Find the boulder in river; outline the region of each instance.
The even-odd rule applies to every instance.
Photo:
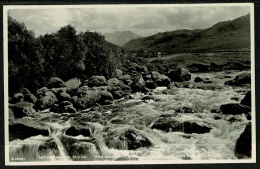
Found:
[[[252,132],[252,128],[251,123],[248,123],[245,129],[241,134],[237,140],[236,142],[235,151],[235,155],[239,158],[243,158],[241,157],[246,156],[251,157],[252,147],[252,137],[251,139]]]
[[[65,87],[65,82],[61,79],[57,77],[52,77],[49,81],[47,85],[47,88],[51,89],[52,88],[56,88]]]
[[[58,106],[58,112],[61,113],[75,113],[78,111],[72,106],[74,105],[70,102],[68,101],[65,101],[61,102]]]
[[[152,145],[151,141],[148,138],[145,134],[136,129],[128,127],[121,127],[123,128],[112,129],[107,135],[106,142],[109,148],[113,148],[121,150],[134,150],[141,147],[148,147]]]
[[[203,82],[204,80],[204,79],[200,77],[196,77],[194,80],[194,82]]]
[[[36,112],[34,108],[33,109],[33,104],[28,102],[19,102],[15,104],[9,104],[9,109],[10,107],[16,119],[17,118],[21,118],[27,116],[31,114],[35,114]]]
[[[251,74],[249,73],[243,73],[238,75],[232,80],[226,81],[225,83],[226,85],[235,86],[242,86],[247,84],[251,84]]]
[[[36,102],[34,106],[34,108],[37,110],[41,110],[39,111],[50,108],[54,105],[56,101],[53,97],[49,96],[44,96],[42,97],[36,101]]]
[[[137,76],[134,78],[132,85],[131,83],[131,87],[133,91],[134,92],[140,92],[144,91],[146,86],[144,85],[146,85],[144,80],[143,79],[141,75]]]
[[[57,157],[61,156],[60,155],[58,147],[56,141],[52,138],[50,139],[49,139],[45,141],[39,146],[38,151],[40,156],[44,156],[52,154],[53,155]]]
[[[152,79],[156,82],[158,86],[165,86],[167,87],[171,82],[169,77],[154,71],[152,72],[151,73]]]
[[[39,135],[48,136],[49,134],[48,128],[44,126],[38,122],[34,121],[36,120],[32,120],[21,118],[23,119],[18,119],[13,121],[13,122],[9,124],[9,140],[21,139],[25,139],[31,137],[31,136],[35,136]]]
[[[74,90],[78,88],[81,84],[81,80],[77,78],[73,78],[65,82],[66,87],[72,90]]]
[[[117,78],[109,78],[111,79],[107,80],[107,85],[111,87],[118,86],[119,86],[120,82]]]
[[[66,135],[73,136],[77,136],[82,135],[86,137],[90,137],[92,132],[92,130],[90,126],[88,126],[80,124],[73,122],[75,123],[72,123],[71,127],[68,128],[65,132]]]
[[[99,91],[95,90],[89,90],[84,92],[84,96],[83,94],[80,98],[78,98],[76,102],[75,107],[79,109],[85,109],[90,107],[93,106],[100,101],[101,97],[101,93]]]
[[[120,80],[125,84],[129,86],[130,85],[131,85],[133,81],[132,82],[132,77],[130,75],[127,74],[123,75],[117,78]]]
[[[184,133],[190,134],[195,133],[200,134],[209,133],[211,130],[211,128],[207,126],[203,125],[201,125],[195,122],[186,121],[183,123]]]
[[[237,115],[250,112],[251,110],[252,109],[248,106],[237,103],[228,103],[230,104],[225,104],[220,106],[220,108],[222,112],[222,114],[226,114]]]
[[[154,123],[151,128],[154,129],[162,130],[163,131],[168,132],[172,132],[183,131],[183,124],[181,123],[177,120],[172,118],[167,117],[165,118],[161,118],[154,122]]]
[[[149,89],[155,89],[157,87],[157,83],[152,80],[147,80],[146,83],[146,87]]]
[[[14,104],[19,102],[23,102],[24,100],[24,95],[21,93],[17,93],[13,95],[15,96],[12,97],[12,103],[14,103]]]
[[[168,76],[169,76],[172,81],[177,82],[182,82],[191,80],[191,75],[189,71],[186,69],[184,68],[180,68],[176,70],[172,70],[169,74]]]
[[[245,96],[241,101],[241,104],[251,107],[251,91],[248,91]]]
[[[89,87],[98,86],[105,86],[106,84],[106,78],[103,76],[93,76],[89,78],[86,82],[86,83]]]

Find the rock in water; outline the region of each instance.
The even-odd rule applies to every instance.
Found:
[[[159,86],[165,86],[167,87],[171,82],[169,78],[169,77],[166,76],[157,72],[153,71],[151,74],[152,78],[157,84]]]
[[[106,86],[106,78],[103,76],[93,76],[89,78],[86,82],[86,83],[89,87],[100,86]]]
[[[170,79],[175,82],[182,82],[191,80],[191,75],[189,71],[187,69],[183,68],[179,68],[179,69],[171,71],[169,74]]]
[[[40,156],[47,156],[51,154],[51,155],[55,155],[56,157],[60,156],[59,150],[57,144],[53,138],[52,138],[50,139],[49,139],[45,141],[39,146],[38,151]]]
[[[184,133],[190,134],[195,133],[200,134],[209,133],[211,129],[210,127],[200,125],[195,122],[193,122],[185,121],[183,124],[184,129]]]
[[[115,86],[119,86],[120,82],[117,78],[109,78],[111,79],[107,80],[107,85],[111,87],[111,88]]]
[[[20,103],[13,104],[9,104],[9,109],[10,107],[16,119],[17,118],[21,118],[27,116],[31,114],[35,114],[36,112],[33,107],[33,104],[28,102],[18,102]]]
[[[203,82],[205,80],[200,77],[196,77],[194,80],[194,82]]]
[[[132,85],[131,83],[131,87],[133,91],[134,92],[140,92],[145,91],[145,86],[146,86],[145,82],[140,74],[138,77],[137,75],[134,79]]]
[[[14,103],[14,104],[19,102],[23,102],[24,100],[24,95],[21,93],[17,93],[13,95],[15,96],[12,97],[12,103]]]
[[[107,144],[109,148],[113,148],[121,150],[134,150],[141,147],[147,147],[152,145],[152,143],[150,141],[146,136],[136,129],[133,129],[129,127],[124,127],[122,128],[114,129],[114,130],[109,132],[106,139]]]
[[[251,74],[249,73],[244,73],[237,75],[234,79],[226,82],[225,83],[226,85],[237,86],[242,86],[247,84],[251,84]]]
[[[56,88],[65,87],[65,84],[62,79],[61,79],[57,77],[52,77],[49,81],[47,85],[47,88],[51,89],[52,88]]]
[[[35,121],[27,119],[18,119],[9,124],[9,140],[11,141],[17,139],[24,139],[28,138],[32,136],[40,135],[47,136],[49,135],[49,131],[48,131],[47,127],[46,127],[39,123]]]
[[[251,107],[251,91],[250,91],[248,92],[247,92],[246,96],[241,100],[241,104]]]
[[[248,106],[236,103],[228,103],[230,104],[225,104],[220,106],[220,108],[223,114],[227,114],[236,115],[250,112],[251,110],[252,109]]]
[[[242,156],[246,156],[251,157],[252,147],[252,141],[251,134],[252,136],[251,126],[252,128],[251,123],[248,123],[245,129],[239,137],[236,142],[235,153],[235,155],[239,158],[244,157]]]
[[[78,109],[85,109],[90,107],[93,106],[100,101],[101,97],[101,93],[99,91],[95,90],[89,90],[84,92],[85,95],[80,98],[79,97],[77,101],[76,102],[75,107]]]
[[[80,124],[74,123],[73,123],[71,127],[66,130],[65,134],[71,136],[77,136],[82,135],[86,137],[90,137],[92,132],[92,128],[91,130],[90,126],[84,126]]]
[[[155,122],[151,128],[154,129],[163,130],[161,131],[170,132],[183,131],[183,124],[182,124],[178,121],[172,118],[170,118],[166,117],[168,118],[163,118],[159,119]]]
[[[34,108],[37,110],[41,110],[39,111],[44,110],[50,108],[54,105],[56,101],[53,97],[49,96],[45,96],[37,100],[34,106]]]

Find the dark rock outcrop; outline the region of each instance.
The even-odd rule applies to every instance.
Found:
[[[236,115],[250,112],[251,110],[252,109],[248,106],[243,105],[238,103],[228,103],[230,104],[225,104],[220,106],[220,108],[222,112],[222,114],[227,114]]]
[[[200,134],[209,133],[211,130],[211,128],[206,126],[200,125],[195,122],[186,121],[183,123],[184,133],[190,134],[195,133]]]
[[[99,91],[95,90],[88,90],[83,93],[85,95],[83,95],[79,98],[78,99],[76,102],[75,107],[78,109],[85,109],[90,107],[93,106],[100,101],[101,97],[101,93]]]
[[[196,77],[194,80],[194,82],[203,82],[205,80],[200,77]]]
[[[168,75],[168,78],[169,76],[171,80],[175,82],[182,82],[191,80],[191,75],[189,71],[187,69],[183,68],[179,68],[179,69],[171,71]]]
[[[106,84],[106,78],[103,76],[93,76],[89,78],[86,82],[86,83],[89,87],[98,86],[105,86]]]
[[[132,84],[131,85],[132,91],[135,92],[140,92],[144,91],[146,86],[145,82],[142,77],[143,76],[138,75],[140,76],[136,76],[134,79]]]
[[[151,72],[152,81],[153,79],[157,84],[159,86],[165,86],[167,87],[171,82],[169,78],[169,77],[166,76],[157,72],[153,71],[154,72]]]
[[[238,75],[232,80],[228,81],[227,80],[224,84],[232,86],[242,86],[247,84],[251,84],[251,74],[249,73],[243,73]]]
[[[183,131],[183,124],[176,120],[176,119],[165,117],[167,118],[161,118],[156,121],[155,122],[151,128],[154,129],[163,130],[161,131],[170,132]]]
[[[251,107],[251,91],[250,91],[246,93],[245,97],[241,100],[241,104]]]
[[[36,101],[36,102],[34,106],[34,108],[37,110],[41,110],[39,111],[50,108],[54,105],[56,101],[53,97],[49,96],[44,96],[42,97]]]
[[[12,141],[10,140],[20,139],[24,139],[28,138],[32,136],[40,135],[47,136],[49,135],[48,129],[46,127],[39,123],[35,121],[27,119],[18,119],[9,124],[9,140]]]
[[[86,126],[79,124],[74,123],[73,125],[66,130],[65,134],[71,136],[75,136],[82,135],[86,137],[90,137],[91,135],[91,133],[92,129],[88,126]]]
[[[52,88],[56,88],[65,87],[65,84],[63,80],[57,77],[52,77],[49,81],[47,85],[47,88],[51,89]]]
[[[243,158],[241,157],[246,156],[251,157],[252,147],[252,137],[251,139],[252,131],[252,127],[250,122],[249,125],[248,123],[245,129],[239,137],[236,142],[235,151],[235,155],[239,158]]]
[[[13,95],[15,96],[12,97],[12,103],[14,103],[14,104],[19,102],[23,102],[24,100],[24,95],[21,93],[17,93]]]
[[[15,104],[9,104],[9,109],[10,107],[13,113],[15,118],[20,118],[33,114],[37,113],[36,112],[34,108],[33,109],[33,104],[28,102],[19,102]]]

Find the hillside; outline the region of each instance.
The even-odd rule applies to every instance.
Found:
[[[142,37],[130,31],[117,31],[113,33],[108,33],[104,34],[106,40],[119,46],[123,46],[124,45],[131,40],[136,39]]]
[[[218,50],[246,48],[250,48],[250,15],[248,14],[238,18],[231,21],[220,22],[216,24],[209,28],[205,29],[187,30],[187,29],[168,32],[159,33],[145,38],[140,38],[132,40],[123,46],[127,51],[137,51],[142,48],[148,51],[156,51],[183,50],[181,49],[190,50]]]

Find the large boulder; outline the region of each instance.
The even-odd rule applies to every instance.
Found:
[[[243,158],[241,157],[246,156],[251,157],[252,147],[252,137],[251,139],[252,132],[252,128],[251,123],[248,123],[245,129],[239,137],[236,142],[235,151],[235,155],[239,158]]]
[[[86,137],[90,137],[93,129],[89,126],[84,125],[76,123],[77,122],[72,121],[71,123],[72,123],[71,127],[68,128],[65,132],[66,135],[71,136],[77,136],[82,135]]]
[[[14,103],[14,104],[19,102],[23,102],[24,100],[24,95],[21,93],[17,93],[13,95],[12,99],[12,103]]]
[[[84,92],[84,95],[80,95],[82,96],[76,101],[76,103],[75,107],[79,109],[85,109],[90,107],[93,106],[100,101],[101,97],[101,92],[97,90],[88,90]]]
[[[226,81],[225,83],[226,85],[237,86],[242,86],[247,84],[251,84],[251,74],[249,73],[243,73],[238,75],[232,80]]]
[[[117,86],[121,83],[120,82],[117,78],[109,78],[111,79],[107,80],[107,85],[111,87]]]
[[[34,105],[32,103],[26,102],[19,102],[15,104],[9,104],[9,109],[10,107],[15,117],[16,118],[20,118],[33,114],[37,113],[36,112],[33,107]]]
[[[158,86],[165,86],[167,87],[171,82],[169,78],[169,77],[166,76],[157,72],[153,71],[152,73],[151,71],[151,76],[153,80],[157,83]]]
[[[86,83],[89,87],[98,86],[105,86],[106,84],[106,78],[103,76],[93,76],[89,78],[86,82]]]
[[[52,77],[49,81],[47,85],[47,88],[51,89],[52,88],[56,88],[65,87],[65,84],[63,80],[57,77]]]
[[[39,111],[44,110],[50,108],[54,105],[56,101],[53,97],[49,96],[44,96],[42,97],[36,101],[35,106],[34,104],[34,108],[37,110],[41,110]]]
[[[152,80],[147,80],[146,83],[146,87],[149,89],[155,89],[157,87],[157,83]]]
[[[45,136],[49,136],[49,133],[48,128],[38,122],[37,122],[34,120],[25,119],[21,118],[23,119],[18,119],[13,121],[13,122],[9,124],[9,140],[11,141],[17,139],[24,139],[28,138],[32,136],[42,135]]]
[[[152,127],[150,128],[155,129],[161,130],[166,132],[170,132],[183,131],[183,124],[176,120],[176,119],[165,117],[167,118],[160,118],[156,121],[154,123]]]
[[[65,92],[61,92],[60,94],[59,92],[58,98],[59,102],[66,101],[70,101],[71,100],[71,96],[67,93]]]
[[[81,84],[81,83],[80,79],[76,78],[73,78],[65,82],[66,87],[72,90],[77,89]]]
[[[132,91],[135,92],[140,92],[145,91],[145,89],[146,85],[144,80],[140,74],[139,76],[137,76],[133,79],[133,83],[131,85]]]
[[[241,104],[251,107],[251,91],[247,92],[247,93],[243,99],[241,100]]]
[[[203,82],[205,80],[200,77],[196,77],[194,80],[194,82]]]
[[[112,94],[109,92],[105,91],[101,91],[101,98],[99,102],[101,104],[105,104],[109,102],[107,101],[113,101],[113,99],[114,99]]]
[[[130,128],[124,128],[116,129],[112,131],[108,131],[110,132],[107,134],[106,142],[109,148],[113,148],[121,150],[134,150],[141,147],[148,147],[152,145],[151,141],[148,139],[146,135],[135,129],[133,129],[129,127]]]
[[[78,111],[72,106],[74,105],[70,102],[68,101],[65,101],[61,102],[58,106],[58,112],[61,113],[75,113]]]
[[[207,126],[203,125],[201,125],[195,122],[185,121],[183,124],[183,130],[184,128],[183,132],[189,134],[195,133],[200,134],[209,133],[211,130],[211,128]]]
[[[56,142],[53,138],[51,138],[45,141],[39,146],[38,151],[39,155],[41,156],[45,156],[51,154],[57,156],[55,157],[60,157],[60,154],[59,149]]]
[[[132,82],[132,77],[130,75],[127,74],[123,75],[117,78],[120,80],[125,84],[129,86],[130,85],[131,85],[133,81]]]
[[[29,102],[35,104],[37,100],[37,98],[32,94],[27,94],[26,96],[25,94],[24,100],[25,102]]]
[[[237,103],[228,103],[230,104],[225,104],[220,106],[221,112],[222,110],[222,114],[226,114],[237,115],[245,113],[247,114],[248,113],[251,111],[251,108],[248,106]]]
[[[177,82],[182,82],[191,80],[191,75],[189,71],[187,69],[183,68],[179,68],[179,69],[171,71],[168,76],[169,76],[172,81]]]

